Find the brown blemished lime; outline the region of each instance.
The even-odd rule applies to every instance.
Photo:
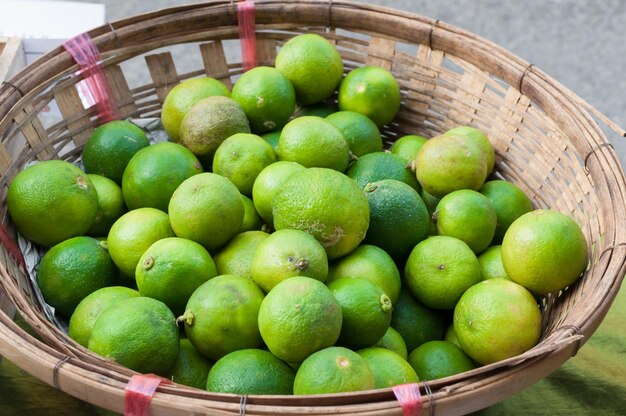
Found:
[[[123,173],[128,163],[135,153],[141,149],[150,145],[148,138],[144,130],[138,126],[126,120],[115,120],[104,124],[95,129],[87,141],[82,152],[82,160],[86,173],[102,175],[109,178],[115,182],[121,185]]]
[[[303,171],[307,168],[295,162],[285,161],[278,161],[268,166],[260,172],[255,181],[252,190],[252,198],[256,209],[259,214],[265,221],[269,225],[273,225],[272,200],[279,187],[294,173],[299,171]]]
[[[444,236],[434,236],[419,243],[412,251],[405,265],[404,278],[409,290],[418,301],[431,308],[438,309],[453,309],[461,295],[471,286],[481,281],[480,267],[475,254],[463,241],[452,237]]]
[[[184,314],[178,319],[184,323],[187,337],[198,351],[205,356],[214,360],[218,360],[229,353],[241,349],[262,347],[262,341],[257,321],[261,304],[264,298],[263,292],[255,283],[241,276],[229,275],[221,275],[211,279],[196,289],[189,299]]]
[[[210,168],[213,156],[219,145],[227,138],[237,133],[250,133],[250,126],[244,111],[238,103],[229,97],[221,96],[211,96],[194,103],[185,114],[180,124],[180,136],[178,142],[186,147],[196,155],[206,169]]]
[[[516,185],[510,182],[501,180],[493,180],[485,182],[479,191],[490,200],[497,214],[497,223],[493,243],[500,244],[507,230],[514,221],[522,215],[533,210],[532,203],[525,193]]]
[[[465,353],[478,363],[485,365],[521,354],[536,345],[541,335],[541,313],[536,301],[530,292],[518,284],[506,279],[490,279],[481,282],[468,289],[462,296],[454,310],[454,330],[460,345]]]
[[[433,217],[438,235],[455,237],[463,241],[477,254],[482,252],[490,245],[496,229],[497,217],[495,209],[488,198],[476,191],[463,189],[446,194],[439,202]]]
[[[244,395],[252,394],[257,395],[289,395],[293,393],[293,386],[295,375],[293,370],[285,363],[268,351],[259,349],[243,349],[229,353],[216,362],[210,372],[206,381],[206,391]]]
[[[205,389],[208,375],[215,362],[201,355],[188,339],[181,338],[178,357],[174,366],[170,373],[169,377],[173,382],[201,389]]]
[[[538,209],[522,215],[511,224],[503,239],[501,253],[503,266],[511,280],[523,286],[534,294],[544,294],[561,290],[573,284],[581,275],[587,266],[588,258],[588,252],[586,239],[579,225],[570,217],[558,211],[542,209]]]
[[[250,123],[251,130],[259,135],[276,129],[281,129],[287,122],[295,110],[296,98],[294,87],[288,79],[276,68],[264,66],[258,66],[247,71],[237,80],[233,87],[232,98],[237,101],[244,111]]]
[[[74,311],[69,321],[68,336],[83,346],[87,348],[93,326],[100,315],[103,311],[123,300],[141,296],[137,290],[121,286],[109,286],[96,290],[84,298],[78,305]]]
[[[401,100],[400,88],[396,79],[391,73],[382,67],[370,66],[362,66],[349,72],[340,84],[338,92],[338,106],[341,111],[354,111],[365,115],[373,121],[378,127],[382,127],[393,120],[400,108]]]
[[[276,161],[276,157],[274,151],[268,143],[257,135],[244,133],[237,133],[227,138],[216,150],[213,161],[213,172],[229,179],[238,189],[243,195],[252,196],[252,189],[256,178],[263,169]]]
[[[124,276],[134,282],[136,268],[143,253],[155,242],[161,239],[175,236],[167,213],[154,208],[140,208],[128,212],[120,217],[113,225],[107,237],[107,243],[109,254]]]
[[[98,200],[98,207],[95,218],[86,234],[96,237],[105,237],[108,233],[113,223],[122,215],[127,211],[123,197],[122,191],[120,186],[112,180],[104,176],[93,174],[87,174],[88,177],[96,189]]]
[[[333,346],[321,350],[309,356],[298,369],[294,382],[294,394],[298,395],[338,393],[372,389],[376,388],[376,382],[373,374],[364,358],[352,350],[342,347]]]
[[[37,270],[37,282],[45,301],[64,317],[69,318],[79,303],[86,297],[93,292],[104,287],[117,284],[119,273],[106,248],[106,243],[87,236],[77,236],[64,241],[54,246],[46,252],[39,263]]]
[[[202,99],[212,96],[224,96],[229,97],[231,94],[225,84],[218,80],[210,77],[200,77],[186,80],[175,86],[169,91],[163,103],[161,117],[163,127],[173,141],[178,142],[180,135],[180,125],[184,116],[191,106]]]
[[[193,153],[183,146],[172,142],[160,142],[142,149],[137,152],[129,162],[124,172],[122,180],[122,190],[125,203],[129,210],[144,207],[151,207],[167,212],[169,200],[176,189],[183,181],[192,176],[204,172],[202,166]]]
[[[350,158],[349,146],[340,129],[325,119],[313,116],[304,116],[293,119],[281,130],[281,135],[276,148],[276,154],[279,160],[296,162],[306,167],[315,167],[328,168],[343,172],[348,165]]]
[[[169,203],[169,214],[172,227],[178,237],[185,238],[198,242],[210,251],[219,248],[239,232],[244,216],[244,208],[241,196],[236,186],[225,177],[212,173],[207,172],[190,177],[186,180],[176,189]]]
[[[19,172],[10,183],[6,198],[7,210],[18,231],[27,239],[39,245],[50,247],[72,237],[83,235],[88,231],[97,213],[98,207],[98,200],[97,191],[85,172],[68,162],[57,160],[48,160],[36,163]]]
[[[296,276],[305,276],[316,279],[322,282],[326,280],[328,272],[328,261],[326,253],[322,245],[311,235],[301,230],[289,229],[282,229],[271,234],[258,245],[252,258],[251,267],[252,280],[268,294],[277,284],[286,279]]]
[[[471,141],[478,145],[483,151],[485,155],[487,167],[487,171],[486,176],[490,175],[494,168],[495,162],[495,153],[490,141],[484,132],[476,128],[468,126],[459,126],[446,131],[443,135],[455,135]]]
[[[342,323],[342,311],[339,303],[328,288],[318,280],[303,276],[297,276],[285,280],[277,285],[270,291],[262,302],[258,317],[258,324],[263,340],[273,354],[282,360],[291,363],[299,363],[315,352],[334,345],[340,334]]]
[[[259,244],[271,235],[263,231],[246,231],[238,234],[234,237],[216,253],[213,258],[219,275],[229,274],[238,275],[246,278],[252,280],[251,266],[253,257]]]
[[[327,285],[341,306],[343,319],[340,336],[335,345],[344,346],[354,350],[371,346],[380,340],[384,335],[389,327],[393,306],[390,299],[381,288],[367,280],[358,278],[343,278],[335,280]]]
[[[380,287],[390,299],[393,304],[398,298],[401,287],[401,275],[393,259],[380,247],[364,244],[359,246],[352,252],[336,260],[330,264],[328,276],[326,282],[327,284],[338,279],[348,277],[366,279]]]
[[[369,224],[369,206],[365,194],[354,181],[343,174],[332,169],[318,168],[310,168],[304,171],[294,173],[279,189],[272,199],[274,226],[277,230],[285,228],[293,228],[302,230],[312,234],[324,247],[330,260],[347,254],[356,248],[364,238]]]
[[[363,114],[351,111],[339,111],[326,116],[326,120],[330,122],[340,129],[349,146],[350,152],[355,156],[359,157],[365,154],[375,152],[379,152],[383,150],[382,138],[379,129],[373,121]]]
[[[428,381],[450,376],[474,369],[476,367],[469,356],[458,346],[449,341],[441,340],[433,340],[425,343],[419,346],[410,353],[408,361],[415,371],[420,380]]]
[[[283,45],[276,56],[275,63],[275,68],[291,81],[295,90],[297,102],[301,105],[315,104],[327,98],[335,91],[343,76],[343,64],[341,56],[333,44],[318,34],[309,33],[294,36]]]
[[[179,348],[179,333],[175,317],[166,305],[159,301],[148,297],[136,297],[120,301],[114,306],[103,311],[94,324],[88,346],[90,350],[121,365],[141,373],[154,373],[165,377],[169,374],[177,360]]]
[[[413,383],[419,382],[419,379],[415,371],[407,361],[407,360],[396,353],[388,349],[375,347],[369,347],[356,352],[365,360],[373,374],[375,379],[375,385],[376,389],[393,387],[400,384]]]
[[[135,277],[138,289],[142,296],[147,296],[161,301],[167,305],[177,316],[183,313],[188,300],[192,293],[201,285],[217,275],[216,267],[210,255],[203,246],[193,241],[177,237],[171,237],[159,240],[154,243],[143,253],[136,267]]]
[[[483,149],[471,141],[455,135],[439,135],[428,140],[421,148],[415,160],[415,174],[422,188],[435,197],[440,198],[453,191],[463,189],[479,190],[483,184],[487,175],[487,162]]]

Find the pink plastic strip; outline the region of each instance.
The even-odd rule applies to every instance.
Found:
[[[238,24],[242,51],[243,65],[245,71],[249,70],[257,65],[256,46],[255,23],[255,2],[246,0],[248,1],[240,1],[238,4]]]
[[[83,33],[67,41],[63,44],[64,48],[70,53],[78,65],[85,80],[78,83],[78,87],[87,105],[91,106],[95,104],[98,112],[98,117],[101,123],[111,121],[119,118],[117,107],[113,101],[110,88],[106,77],[103,71],[100,53],[88,34]]]
[[[392,389],[402,409],[404,416],[421,416],[422,406],[422,400],[418,383],[416,383],[397,385]]]
[[[124,416],[150,416],[150,403],[158,387],[162,383],[171,383],[169,380],[153,374],[139,374],[131,377],[125,389],[125,399]]]

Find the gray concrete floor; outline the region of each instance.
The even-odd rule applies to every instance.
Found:
[[[402,9],[447,22],[480,35],[502,46],[546,72],[579,95],[621,126],[626,128],[626,73],[626,37],[623,24],[626,19],[626,0],[439,0],[435,1],[419,0],[364,0],[365,2]],[[199,3],[187,0],[124,1],[116,0],[78,0],[89,2],[102,3],[106,5],[107,20],[111,21],[139,13],[182,4]],[[622,165],[626,167],[626,140],[614,134],[609,137],[620,156]]]

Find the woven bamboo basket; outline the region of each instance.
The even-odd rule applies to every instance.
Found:
[[[387,68],[398,78],[402,92],[402,108],[396,119],[382,130],[387,143],[404,134],[433,136],[458,125],[472,125],[488,133],[496,152],[496,176],[516,183],[530,196],[536,208],[549,207],[570,215],[581,225],[588,242],[590,263],[581,280],[562,292],[542,297],[543,333],[540,343],[522,355],[447,378],[420,384],[424,412],[453,415],[475,411],[500,401],[550,374],[571,357],[598,327],[619,290],[626,268],[626,185],[622,169],[606,135],[624,135],[624,131],[541,70],[487,40],[443,22],[400,11],[347,1],[273,0],[256,3],[256,47],[259,65],[272,65],[278,48],[289,38],[299,33],[316,32],[334,42],[342,55],[347,70],[367,64]],[[218,1],[162,10],[114,22],[88,32],[103,58],[103,67],[122,118],[158,117],[162,101],[171,87],[188,78],[207,74],[230,84],[244,71],[235,51],[240,50],[236,2]],[[99,123],[95,106],[85,108],[76,85],[83,78],[70,54],[57,47],[0,87],[0,195],[5,208],[7,186],[26,162],[57,158],[76,163],[85,140]],[[69,394],[96,405],[122,413],[125,388],[134,372],[97,356],[75,343],[43,314],[17,247],[15,229],[3,208],[0,250],[0,285],[38,336],[34,337],[21,330],[8,316],[0,312],[0,353],[36,377]],[[173,384],[161,384],[151,402],[152,415],[223,414],[399,415],[403,412],[391,389],[318,396],[247,396],[216,394]],[[145,70],[151,82],[129,86],[129,62]],[[196,67],[182,73],[176,70],[177,54],[184,46],[186,59],[194,60]],[[43,115],[48,108],[59,108],[58,116]]]

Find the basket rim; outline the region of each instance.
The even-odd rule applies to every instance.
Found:
[[[455,42],[465,42],[470,50],[477,52],[481,59],[474,58],[470,62],[502,79],[510,85],[516,85],[521,93],[528,96],[542,108],[563,110],[565,114],[559,113],[559,126],[574,139],[580,135],[592,135],[596,141],[596,149],[589,149],[584,161],[590,174],[602,189],[601,198],[625,205],[626,188],[623,171],[613,150],[605,146],[606,138],[593,119],[594,116],[619,134],[624,136],[624,131],[571,91],[534,66],[484,38],[443,22],[396,9],[344,0],[332,1],[298,0],[289,2],[269,0],[256,2],[258,26],[271,22],[270,14],[279,12],[288,15],[300,6],[310,6],[315,10],[305,16],[310,21],[296,22],[300,26],[330,26],[357,30],[359,26],[338,26],[348,18],[342,15],[361,16],[368,13],[381,14],[397,20],[401,23],[391,29],[393,34],[389,36],[409,42],[430,44],[434,49],[450,50],[455,56],[469,60],[469,52],[457,49]],[[553,371],[576,351],[580,345],[596,330],[618,292],[626,269],[625,229],[607,229],[608,248],[600,256],[599,266],[616,277],[603,293],[596,294],[598,299],[588,307],[593,311],[582,321],[571,325],[550,338],[552,347],[535,357],[536,350],[516,358],[529,363],[529,368],[542,377]],[[88,32],[104,56],[111,56],[121,49],[131,47],[130,53],[155,49],[168,39],[148,39],[136,25],[155,27],[174,16],[182,20],[221,13],[222,19],[205,28],[206,31],[237,25],[237,14],[232,1],[213,1],[163,9],[123,19],[95,28]],[[58,365],[63,356],[8,322],[2,313],[0,331],[6,331],[8,341],[0,341],[0,354],[10,357],[20,357],[19,351],[27,347],[39,352],[46,359],[39,369],[33,361],[25,364],[40,379],[72,395],[80,394],[77,386],[93,381],[102,381],[102,375],[89,374],[70,360]],[[49,52],[12,78],[9,85],[5,84],[0,87],[0,131],[13,110],[58,78],[71,74],[77,67],[67,52],[60,47]],[[517,365],[499,365],[492,368],[503,371],[493,375],[483,376],[483,372],[478,372],[477,382],[486,389],[497,387],[503,375],[511,374]],[[389,388],[375,392],[352,393],[348,396],[365,400],[372,395],[393,408],[398,406]],[[112,390],[93,400],[100,406],[112,408],[111,398],[119,398],[119,390],[123,391],[124,383],[111,378]],[[156,405],[168,409],[169,395],[185,389],[163,386],[154,399]],[[461,391],[471,378],[451,378],[454,384],[446,392]],[[272,406],[272,400],[250,398],[249,406]],[[433,395],[438,410],[446,406],[448,395]],[[315,403],[320,398],[306,399],[293,398],[294,402]],[[114,375],[120,379],[127,379],[132,372],[122,371]],[[0,264],[3,280],[10,277],[3,264]],[[226,395],[222,397],[225,403],[231,404],[236,400]],[[180,36],[191,36],[186,29],[180,29]],[[197,399],[201,402],[192,404],[202,407],[206,399]],[[546,366],[545,357],[554,357],[547,361],[556,366]],[[613,216],[624,217],[624,213],[612,212]],[[117,402],[113,410],[122,410]],[[20,90],[27,93],[21,97]],[[338,395],[329,395],[333,400]]]

